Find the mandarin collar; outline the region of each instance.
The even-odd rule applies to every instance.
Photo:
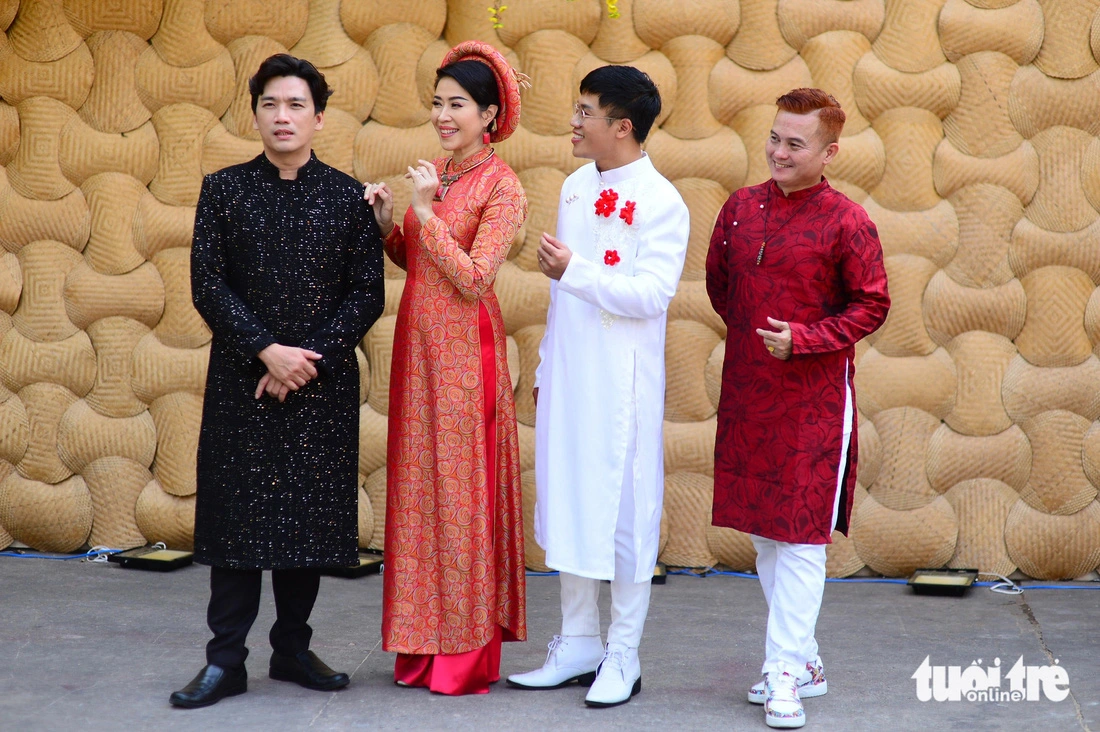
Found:
[[[270,178],[274,178],[288,183],[307,178],[317,170],[318,159],[312,149],[309,158],[303,165],[297,169],[297,177],[294,179],[284,179],[280,178],[280,169],[268,159],[265,152],[261,152],[256,159],[260,169],[264,176]]]
[[[768,184],[772,197],[779,200],[794,201],[803,200],[809,198],[830,187],[826,178],[822,177],[821,181],[813,186],[793,192],[788,195],[784,194],[774,179],[769,179]]]
[[[602,184],[613,185],[637,176],[654,168],[647,153],[643,152],[642,157],[637,160],[622,166],[607,171],[601,172],[596,168],[598,178]]]

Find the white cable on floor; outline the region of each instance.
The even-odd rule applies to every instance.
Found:
[[[1022,594],[1024,589],[1008,578],[998,573],[992,572],[981,572],[981,574],[991,575],[999,578],[1001,582],[994,583],[989,588],[990,591],[1000,594],[1015,595]]]

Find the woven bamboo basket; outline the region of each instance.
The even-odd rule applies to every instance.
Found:
[[[108,133],[128,132],[141,126],[149,120],[151,113],[144,105],[137,92],[135,80],[135,67],[138,60],[149,47],[139,35],[119,30],[108,30],[92,34],[86,42],[94,63],[94,77],[88,96],[83,105],[75,105],[82,120],[98,131]]]
[[[369,548],[373,537],[375,524],[374,511],[368,495],[364,489],[365,478],[360,473],[360,486],[358,490],[358,502],[357,506],[358,524],[358,547],[363,548]]]
[[[1094,354],[1078,365],[1060,368],[1042,368],[1031,365],[1019,355],[1011,361],[1004,375],[1002,394],[1006,410],[1014,422],[1021,423],[1048,410],[1063,410],[1075,413],[1091,422],[1100,418],[1100,360]]]
[[[0,366],[0,379],[5,387],[13,391],[38,383],[51,383],[61,385],[78,396],[83,396],[92,388],[96,375],[96,353],[86,332],[80,331],[68,338],[60,341],[44,342],[32,340],[23,336],[16,328],[11,328],[0,343],[0,354],[4,362]]]
[[[433,36],[438,37],[443,33],[445,23],[448,18],[448,9],[446,0],[408,0],[399,5],[388,3],[349,3],[343,2],[339,4],[340,21],[344,31],[356,44],[362,44],[373,31],[383,26],[401,22],[414,23],[427,29]]]
[[[1019,491],[1026,486],[1032,468],[1032,449],[1027,437],[1017,424],[997,434],[984,436],[970,436],[953,431],[948,425],[940,425],[929,440],[926,462],[926,470],[929,482],[937,492],[944,493],[957,483],[980,478],[996,479]]]
[[[933,68],[946,61],[937,32],[936,21],[943,4],[943,0],[906,0],[902,2],[886,2],[886,13],[882,29],[873,45],[875,54],[891,67],[906,73],[919,73]]]
[[[12,252],[17,252],[28,244],[48,240],[62,244],[76,251],[83,249],[90,235],[90,215],[86,200],[81,190],[77,188],[59,200],[41,201],[25,197],[9,186],[6,173],[0,176],[0,245]]]
[[[1014,228],[1023,215],[1023,209],[1018,198],[1005,188],[986,184],[979,184],[961,189],[951,197],[950,203],[955,209],[959,224],[959,236],[962,243],[953,259],[945,268],[947,275],[956,282],[967,287],[989,288],[1005,284],[1013,278],[1013,271],[1009,264],[1008,255]]]
[[[1013,359],[1018,358],[1015,347],[1006,337],[981,330],[972,330],[960,334],[949,342],[948,351],[954,362],[959,379],[954,408],[945,418],[946,424],[956,432],[967,435],[980,436],[998,434],[1009,428],[1013,423],[1002,399],[1002,390],[1004,375]]]
[[[707,325],[687,320],[675,320],[668,323],[665,348],[666,370],[665,419],[674,422],[696,422],[708,419],[715,413],[715,407],[707,391],[705,376],[706,365],[711,353],[719,342],[718,336]]]
[[[930,439],[940,422],[930,414],[911,407],[903,407],[880,412],[874,417],[875,426],[883,445],[882,466],[875,481],[868,488],[871,497],[886,510],[897,511],[908,511],[921,508],[938,499],[939,495],[929,482],[925,469],[925,459]]]
[[[908,356],[926,356],[937,348],[924,326],[921,302],[927,285],[938,270],[935,263],[922,257],[904,254],[885,257],[885,267],[890,287],[891,305],[887,320],[877,332],[867,339],[883,355],[899,357]]]
[[[136,506],[139,495],[152,478],[146,466],[141,463],[122,457],[113,455],[99,458],[85,466],[81,474],[90,495],[93,511],[92,527],[87,541],[90,545],[126,549],[142,546],[146,542],[136,522]]]
[[[154,333],[149,333],[140,340],[133,351],[131,385],[136,395],[145,405],[171,393],[186,392],[199,396],[203,395],[210,349],[209,345],[193,349],[177,349],[163,344]]]
[[[882,29],[885,19],[885,4],[878,0],[851,0],[847,2],[823,4],[814,0],[779,0],[777,11],[779,26],[785,40],[794,48],[800,50],[809,39],[829,31],[846,30],[862,33],[870,42],[875,41]]]
[[[10,43],[4,42],[0,44],[0,56],[3,60],[0,70],[0,87],[5,99],[14,104],[38,96],[53,97],[73,109],[81,107],[88,98],[95,74],[93,56],[86,44],[81,43],[70,53],[60,59],[44,62],[31,61],[21,56]]]
[[[894,211],[884,207],[871,198],[867,198],[862,204],[878,230],[884,253],[887,257],[902,254],[920,256],[942,267],[949,265],[957,253],[959,245],[959,223],[957,214],[950,202],[943,200],[929,210],[912,212]],[[840,144],[846,144],[843,138]]]
[[[8,473],[21,461],[26,452],[29,438],[29,419],[25,405],[19,397],[3,389],[0,393],[0,425],[4,425],[0,432],[0,471],[5,471],[0,479],[6,478]]]
[[[194,495],[182,497],[166,493],[155,479],[147,484],[138,496],[135,508],[135,519],[141,533],[147,543],[164,542],[168,548],[189,551],[193,549],[194,534],[195,500]]]
[[[722,44],[701,35],[689,35],[672,38],[661,47],[661,51],[670,61],[676,72],[676,98],[662,99],[662,106],[669,105],[671,112],[661,125],[664,131],[679,139],[692,140],[708,138],[720,131],[721,123],[713,116],[708,100],[708,87],[711,71],[725,55]]]
[[[155,46],[148,46],[140,56],[133,71],[136,93],[144,108],[151,112],[172,104],[187,103],[207,109],[216,116],[224,114],[235,97],[236,87],[235,72],[231,55],[225,48],[217,45],[217,51],[212,57],[194,65],[176,65],[160,54]]]
[[[638,36],[634,28],[634,0],[619,0],[616,5],[620,18],[610,18],[607,9],[601,10],[601,18],[598,31],[590,46],[594,54],[610,63],[630,63],[651,50]]]
[[[296,42],[287,44],[291,54],[301,58],[306,58],[319,67],[333,67],[348,61],[360,50],[360,45],[351,39],[344,29],[340,14],[341,0],[314,0],[306,3],[306,23],[304,31]]]
[[[211,338],[211,331],[193,306],[190,288],[190,266],[189,251],[181,248],[171,248],[158,253],[153,257],[152,263],[163,282],[165,302],[163,314],[154,330],[159,341],[173,348],[193,349],[207,344]]]
[[[368,547],[369,549],[383,550],[385,542],[386,492],[386,469],[383,467],[367,475],[363,483],[363,488],[369,499],[372,507],[374,522],[374,527]]]
[[[780,0],[765,0],[761,2],[747,2],[741,4],[741,25],[726,49],[727,56],[739,66],[756,71],[767,71],[779,68],[797,56],[797,50],[791,47],[783,37],[779,24],[778,6]]]
[[[143,40],[148,40],[157,31],[163,9],[161,3],[149,3],[142,0],[117,0],[113,4],[106,5],[96,0],[67,0],[64,5],[65,17],[68,22],[79,35],[86,37],[97,31],[123,31],[135,35]]]
[[[1034,365],[1046,367],[1073,366],[1085,361],[1091,354],[1092,345],[1084,328],[1084,313],[1094,287],[1091,279],[1084,273],[1074,268],[1058,266],[1048,266],[1030,272],[1021,279],[1027,298],[1027,316],[1023,329],[1014,341],[1022,356]]]
[[[161,489],[174,496],[185,497],[193,495],[196,490],[195,464],[197,453],[202,411],[202,398],[187,392],[177,392],[159,398],[150,405],[149,410],[156,428],[156,456],[152,471]]]
[[[876,117],[873,126],[876,132],[882,139],[887,152],[886,165],[882,181],[870,192],[877,202],[890,209],[904,211],[923,211],[933,207],[941,200],[934,184],[933,169],[934,152],[943,138],[943,128],[940,119],[933,113],[922,109],[903,107],[886,111]]]
[[[1038,133],[1029,140],[1039,157],[1039,184],[1035,194],[1026,210],[1027,219],[1047,230],[1058,232],[1071,232],[1080,230],[1094,223],[1100,215],[1090,204],[1085,194],[1081,179],[1086,152],[1095,138],[1085,131],[1057,125]]]
[[[587,47],[594,40],[599,28],[601,14],[600,3],[582,0],[569,3],[519,3],[508,6],[507,11],[501,15],[503,28],[498,29],[498,33],[504,44],[518,48],[520,43],[525,37],[543,30],[560,30],[579,39]]]
[[[756,552],[749,534],[733,529],[711,525],[706,528],[707,546],[718,562],[736,571],[743,572],[755,572]]]
[[[925,71],[917,73],[904,73],[889,66],[873,53],[867,53],[859,61],[854,70],[854,90],[856,102],[869,119],[873,119],[889,109],[900,107],[916,107],[928,110],[943,120],[958,104],[961,96],[961,74],[954,64],[946,62]]]
[[[791,89],[813,85],[813,76],[805,61],[796,55],[777,68],[761,71],[747,68],[728,58],[718,60],[711,72],[708,84],[708,93],[713,115],[724,124],[730,124],[739,112],[751,106],[772,104],[777,98]]]
[[[540,572],[548,572],[553,570],[545,563],[545,552],[538,544],[535,539],[535,522],[534,515],[537,493],[535,475],[535,470],[528,470],[522,473],[523,522],[524,538],[525,564],[528,569]]]
[[[1008,261],[1014,272],[1021,277],[1043,267],[1050,266],[1072,267],[1082,271],[1095,283],[1100,281],[1100,255],[1092,245],[1100,235],[1100,219],[1081,230],[1072,232],[1053,232],[1039,227],[1025,218],[1019,220],[1012,233],[1011,244],[1008,254]],[[1079,280],[1084,281],[1075,274],[1067,273]]]
[[[103,457],[115,456],[129,459],[145,467],[150,466],[157,451],[157,432],[153,419],[147,411],[131,417],[109,417],[98,413],[82,398],[73,403],[62,416],[58,428],[56,447],[57,454],[68,469],[74,473],[82,473],[89,464]]]
[[[1098,67],[1097,61],[1092,55],[1089,41],[1093,18],[1096,8],[1095,3],[1085,0],[1067,0],[1057,3],[1042,3],[1044,30],[1043,43],[1033,64],[1050,77],[1065,79],[1076,79],[1096,71]]]
[[[422,99],[417,76],[417,67],[426,50],[437,38],[423,27],[408,23],[398,23],[380,28],[371,33],[363,46],[369,51],[381,78],[387,81],[381,85],[372,112],[372,118],[383,124],[399,127],[414,127],[425,123],[429,117],[429,111],[420,103]]]
[[[1090,427],[1090,421],[1074,413],[1061,410],[1051,410],[1025,420],[1020,425],[1032,446],[1032,467],[1027,484],[1020,492],[1021,499],[1034,509],[1056,515],[1070,515],[1076,513],[1091,503],[1097,497],[1097,489],[1085,475],[1082,457],[1084,437]]]
[[[151,45],[168,64],[180,67],[193,67],[213,58],[223,51],[224,47],[211,36],[204,19],[205,0],[177,0],[166,5],[157,32],[150,40]]]
[[[997,575],[1007,576],[1016,570],[1016,566],[1009,556],[1005,543],[1005,529],[1007,518],[1018,497],[1017,492],[1011,487],[995,479],[981,478],[961,482],[952,487],[945,495],[959,519],[959,532],[954,555],[948,563],[949,567],[978,568],[987,579]]]
[[[1034,578],[1053,580],[1078,578],[1096,569],[1100,562],[1100,505],[1095,500],[1077,513],[1069,515],[1053,515],[1034,509],[1021,499],[1015,503],[1007,518],[1004,538],[1009,556],[1022,572]]]
[[[860,411],[871,418],[881,411],[899,407],[911,406],[942,419],[951,413],[956,407],[958,377],[955,363],[945,349],[938,348],[927,356],[893,357],[885,356],[872,348],[860,359],[856,373],[856,393]]]
[[[717,428],[717,418],[712,418],[701,422],[675,422],[665,421],[663,426],[664,442],[664,464],[666,475],[683,472],[713,476],[714,470],[714,451]]]
[[[711,524],[711,514],[713,495],[713,481],[711,477],[693,473],[665,473],[664,511],[668,518],[669,540],[659,557],[661,561],[670,566],[703,567],[713,566],[717,561],[708,544],[706,530]]]
[[[88,335],[91,340],[91,346],[96,349],[96,382],[86,397],[89,406],[100,414],[110,417],[133,417],[145,411],[145,405],[134,392],[132,384],[134,350],[150,330],[138,321],[118,316],[110,316],[98,320],[88,327]]]
[[[1019,280],[1012,279],[1004,284],[982,288],[961,285],[948,274],[946,270],[940,270],[930,279],[925,289],[922,303],[924,322],[929,336],[938,344],[949,345],[953,339],[975,331],[981,331],[1014,340],[1025,326],[1027,312],[1027,295]]]
[[[922,507],[911,510],[893,510],[879,504],[872,495],[860,503],[859,509],[854,512],[851,530],[851,536],[859,556],[871,569],[887,576],[908,576],[918,567],[943,567],[954,555],[958,534],[958,517],[945,497],[939,496]]]
[[[95,322],[111,317],[122,317],[143,325],[147,329],[157,325],[165,309],[164,294],[164,284],[155,266],[147,261],[125,274],[111,275],[98,273],[85,262],[81,262],[69,272],[65,282],[64,301],[67,316],[72,323],[83,330],[89,330]]]
[[[1018,68],[1012,59],[993,51],[978,51],[958,59],[956,66],[960,75],[961,89],[959,103],[944,120],[944,132],[948,142],[964,155],[986,158],[993,158],[1008,154],[1019,147],[1022,137],[1013,125],[1008,112],[1009,90]],[[966,5],[965,0],[950,0],[949,5]]]
[[[18,393],[18,397],[25,407],[27,418],[28,447],[16,467],[20,476],[31,481],[47,484],[59,484],[71,477],[73,472],[61,460],[57,449],[59,428],[63,415],[79,398],[65,387],[40,381],[22,388]]]
[[[964,187],[984,183],[1001,186],[1011,191],[1025,204],[1031,202],[1037,192],[1041,175],[1038,153],[1029,141],[1025,141],[1010,152],[995,158],[986,158],[964,155],[945,137],[936,148],[933,163],[933,174],[936,190],[940,195],[950,196]]]
[[[938,19],[939,39],[945,54],[952,62],[963,64],[966,56],[984,52],[995,52],[1006,55],[1017,64],[1023,65],[1032,61],[1038,53],[1044,37],[1043,10],[1038,0],[947,0],[940,11]]]
[[[82,477],[72,476],[56,484],[45,483],[26,478],[18,473],[11,473],[0,485],[0,523],[14,539],[41,551],[72,552],[84,545],[92,529],[93,509],[91,497]]]
[[[146,260],[151,260],[157,252],[174,247],[190,247],[195,213],[195,208],[190,206],[174,206],[161,203],[152,193],[146,193],[139,203],[138,214],[134,222],[134,245]]]
[[[844,131],[850,135],[860,133],[869,127],[870,121],[865,117],[856,100],[854,76],[856,68],[861,59],[871,51],[871,45],[865,36],[858,32],[847,30],[831,30],[809,39],[801,48],[800,54],[813,76],[814,84],[832,94],[845,110],[847,118]]]
[[[1011,118],[1024,137],[1030,138],[1047,129],[1057,126],[1065,126],[1081,130],[1093,135],[1100,133],[1100,103],[1096,99],[1100,86],[1100,68],[1081,79],[1070,81],[1052,78],[1046,75],[1035,66],[1023,66],[1016,74],[1011,85],[1008,103]]]

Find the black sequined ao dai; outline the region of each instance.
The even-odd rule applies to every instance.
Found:
[[[354,564],[357,556],[357,506],[359,378],[354,348],[384,309],[382,242],[377,223],[357,181],[312,157],[292,181],[280,179],[278,169],[263,156],[205,177],[197,209],[191,257],[193,303],[213,332],[198,452],[195,533],[195,558],[202,563],[237,569],[284,569]],[[266,369],[256,354],[272,343],[304,347],[323,354],[316,378],[281,403],[269,396],[254,399],[255,390]]]

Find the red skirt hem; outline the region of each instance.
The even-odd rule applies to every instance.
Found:
[[[464,653],[425,655],[399,653],[395,662],[394,679],[396,683],[411,687],[428,688],[431,692],[448,695],[484,694],[490,691],[489,685],[499,681],[502,640],[502,628],[496,625],[493,637],[487,645]]]

